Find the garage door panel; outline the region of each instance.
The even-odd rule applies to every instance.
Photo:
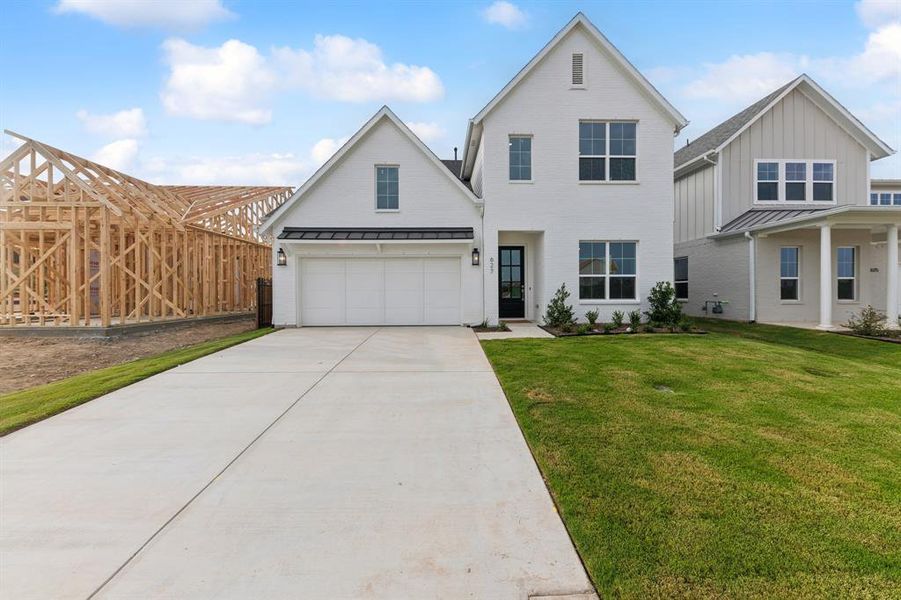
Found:
[[[460,310],[460,260],[456,258],[448,258],[446,259],[432,259],[426,262],[424,272],[424,318],[426,324],[443,324],[459,322]]]
[[[338,259],[302,260],[301,296],[302,316],[302,323],[309,325],[329,325],[345,323],[345,284],[346,280],[345,261]]]
[[[378,324],[383,321],[384,277],[382,261],[367,259],[346,259],[346,282],[345,287],[346,319],[347,325],[361,325]]]
[[[310,258],[301,260],[301,323],[307,325],[379,325],[460,324],[460,257],[432,258],[399,257],[395,258]]]
[[[385,259],[385,323],[394,325],[417,324],[423,324],[423,259],[400,258],[398,259]]]

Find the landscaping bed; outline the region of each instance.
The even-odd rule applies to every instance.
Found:
[[[619,335],[626,334],[630,335],[651,334],[706,334],[707,331],[691,326],[687,329],[663,327],[654,327],[646,324],[641,326],[636,330],[627,325],[616,326],[612,324],[589,324],[577,324],[567,329],[545,325],[539,325],[540,328],[557,337],[568,337],[602,335]]]

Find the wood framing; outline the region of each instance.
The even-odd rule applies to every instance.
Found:
[[[268,241],[255,231],[263,216],[279,206],[291,195],[291,188],[255,186],[158,186],[18,134],[6,132],[24,142],[0,162],[0,326],[37,325],[101,326],[254,310],[256,301],[255,280],[271,274],[271,253]]]

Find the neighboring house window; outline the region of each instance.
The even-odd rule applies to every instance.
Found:
[[[901,206],[901,192],[879,192],[881,193],[871,192],[870,195],[870,204],[876,206],[876,205],[887,206],[895,205],[896,206]]]
[[[394,166],[376,166],[376,206],[377,210],[398,210],[399,206],[399,178],[398,167]]]
[[[511,136],[509,138],[509,177],[511,181],[530,181],[532,177],[531,174],[531,137],[527,136]]]
[[[779,183],[779,163],[775,162],[759,162],[757,165],[757,201],[778,201],[779,197],[778,193]]]
[[[834,165],[831,163],[813,163],[813,201],[819,201],[832,202],[834,199],[833,186],[834,188]]]
[[[584,55],[581,53],[572,53],[572,61],[571,82],[573,87],[580,87],[584,86]]]
[[[781,202],[801,203],[834,202],[835,162],[763,159],[755,162],[755,201],[768,203]],[[871,194],[871,203],[875,202]]]
[[[897,206],[901,206],[901,193],[894,193],[893,196],[893,204]]]
[[[856,247],[839,247],[837,250],[837,300],[856,300]]]
[[[879,205],[879,194],[875,193],[870,193],[870,205]]]
[[[637,262],[635,242],[615,242],[579,241],[579,299],[584,300],[635,300],[637,287]]]
[[[676,298],[680,300],[688,300],[688,257],[680,257],[674,259],[674,279]]]
[[[786,181],[785,186],[785,197],[787,201],[806,201],[806,184],[807,180],[806,171],[807,163],[790,162],[785,163],[785,177]]]
[[[579,126],[579,181],[635,181],[637,168],[637,122],[614,122],[580,121]]]
[[[791,300],[796,301],[800,299],[800,278],[799,263],[800,247],[782,247],[780,250],[780,296],[781,300]]]

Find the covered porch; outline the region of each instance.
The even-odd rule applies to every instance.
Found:
[[[784,324],[805,324],[827,330],[839,329],[865,307],[871,306],[886,315],[888,327],[898,328],[901,309],[901,265],[899,261],[899,227],[901,223],[901,207],[844,206],[830,209],[814,211],[795,217],[750,228],[746,234],[754,248],[752,296],[754,300],[754,314],[758,322]]]

